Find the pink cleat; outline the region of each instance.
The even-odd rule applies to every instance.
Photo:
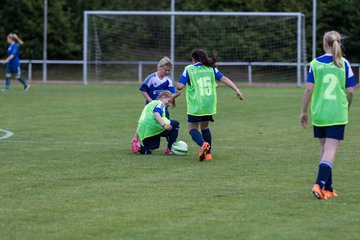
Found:
[[[135,152],[135,154],[139,152],[140,148],[140,141],[139,143],[138,139],[134,138],[132,141],[132,150],[134,154]]]
[[[166,155],[172,155],[173,153],[170,149],[166,149],[165,154]]]

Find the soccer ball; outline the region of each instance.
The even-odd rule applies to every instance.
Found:
[[[175,155],[186,155],[188,151],[188,145],[183,141],[177,140],[179,141],[177,141],[172,145],[171,150]]]

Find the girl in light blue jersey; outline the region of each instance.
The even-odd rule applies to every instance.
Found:
[[[171,92],[173,94],[175,94],[175,90],[173,82],[169,75],[170,75],[172,67],[172,61],[167,57],[163,57],[159,62],[157,66],[157,71],[147,76],[142,84],[139,89],[145,99],[147,104],[153,100],[157,100],[158,96],[162,91],[167,90]],[[168,110],[167,113],[168,115]]]
[[[311,100],[311,109],[312,123],[314,126],[314,137],[319,138],[320,148],[320,159],[317,178],[311,192],[316,198],[326,200],[331,197],[338,196],[333,187],[332,169],[339,143],[344,139],[344,134],[345,126],[348,122],[348,111],[352,102],[353,88],[356,84],[353,72],[348,61],[342,57],[341,40],[341,35],[335,31],[326,32],[323,38],[323,46],[325,54],[315,59],[311,62],[302,104],[300,116],[300,123],[303,128],[307,127],[308,120],[307,109]]]
[[[29,89],[30,85],[26,84],[26,81],[22,78],[20,68],[19,47],[19,45],[23,45],[23,41],[15,34],[11,33],[7,36],[7,41],[10,45],[7,52],[7,58],[1,62],[4,64],[7,64],[6,68],[5,83],[6,81],[5,89],[1,90],[3,91],[9,91],[10,89],[10,79],[12,74],[14,74],[17,80],[21,82],[23,84],[24,90],[26,93]]]

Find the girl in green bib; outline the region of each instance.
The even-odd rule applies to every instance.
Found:
[[[216,112],[217,103],[216,86],[216,80],[222,82],[229,87],[233,89],[240,100],[244,100],[244,96],[231,80],[223,75],[216,67],[217,55],[210,58],[205,50],[199,49],[194,49],[191,54],[193,64],[187,66],[184,71],[177,85],[177,89],[180,91],[186,86],[187,113],[188,115],[188,126],[189,134],[197,145],[200,146],[200,152],[198,158],[199,161],[208,160],[212,160],[212,156],[210,151],[211,143],[211,133],[209,127],[209,121],[213,122],[214,121],[212,117]],[[198,131],[200,127],[201,133]]]
[[[161,137],[165,137],[168,141],[167,150],[164,154],[171,155],[171,148],[172,144],[176,141],[178,136],[179,122],[175,120],[171,120],[166,117],[166,108],[170,105],[175,106],[173,95],[169,90],[165,90],[158,95],[158,100],[154,100],[147,104],[143,110],[138,122],[138,136],[141,141],[143,145],[139,145],[139,152],[142,154],[151,154],[153,150],[157,149],[160,145],[160,141]]]
[[[158,99],[158,95],[164,90],[168,90],[173,93],[173,96],[176,97],[174,85],[172,80],[169,75],[171,71],[173,65],[171,60],[167,57],[163,57],[157,65],[157,71],[153,73],[148,76],[140,87],[139,91],[140,90],[145,99],[147,104],[152,101]],[[139,140],[138,135],[136,130],[134,137],[131,143],[133,152],[136,153],[139,151]],[[166,107],[165,111],[167,119],[170,117],[169,112]],[[166,152],[170,154],[170,150],[167,149]]]
[[[300,123],[303,128],[307,127],[308,119],[307,111],[309,103],[311,104],[311,114],[314,131],[314,137],[319,138],[320,146],[320,159],[317,178],[315,183],[312,189],[312,193],[316,198],[326,200],[331,197],[338,196],[333,187],[332,169],[339,142],[344,139],[344,132],[345,126],[348,122],[348,111],[352,102],[353,88],[356,85],[355,78],[348,61],[342,57],[341,40],[341,35],[335,31],[326,32],[323,38],[323,46],[325,54],[315,59],[311,62],[302,104],[300,116]]]

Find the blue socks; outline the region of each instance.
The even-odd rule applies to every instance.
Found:
[[[330,190],[330,188],[330,186],[332,191],[332,165],[330,162],[323,160],[321,160],[319,164],[318,176],[317,177],[316,182],[320,187],[322,189]],[[328,187],[329,189],[325,189]]]
[[[170,124],[172,127],[172,129],[169,134],[166,138],[168,142],[168,144],[167,148],[170,149],[171,149],[172,144],[177,140],[179,129],[179,124],[180,124],[179,122],[175,120],[171,120],[170,123]]]
[[[208,128],[204,130],[201,130],[204,141],[210,144],[210,148],[211,146],[211,133],[209,128]],[[211,147],[210,150],[209,149],[208,153],[211,153]]]
[[[26,82],[23,78],[19,77],[21,78],[16,79],[23,84],[24,88],[24,90],[27,86]]]
[[[333,191],[332,176],[332,167],[330,171],[330,176],[329,176],[327,181],[324,187],[326,191],[327,190],[328,190],[332,192]]]
[[[203,137],[198,130],[194,129],[191,129],[189,133],[191,137],[193,140],[194,141],[195,141],[197,145],[201,147],[205,141]]]
[[[6,84],[5,88],[8,89],[10,88],[10,78],[6,77],[5,80]]]
[[[201,147],[202,146],[204,142],[208,142],[210,145],[211,147],[211,141],[212,141],[210,129],[208,128],[209,129],[201,130],[201,135],[200,132],[198,130],[194,129],[192,129],[189,133],[193,140],[194,141],[195,141],[197,145]],[[210,151],[209,152],[210,154]]]
[[[6,89],[10,89],[10,78],[6,77],[5,80],[5,87]],[[27,86],[26,82],[23,78],[19,77],[21,78],[16,79],[23,84],[24,88],[24,90]]]

